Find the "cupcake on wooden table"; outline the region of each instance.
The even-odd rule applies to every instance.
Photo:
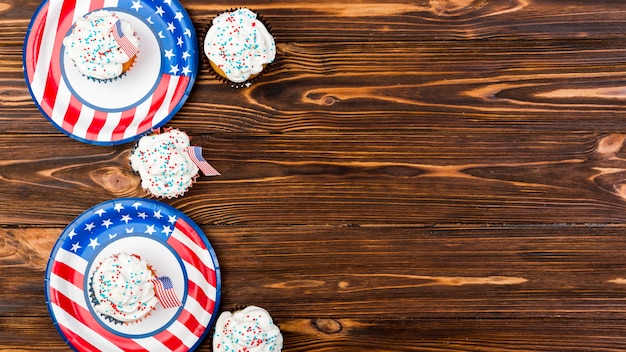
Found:
[[[242,8],[228,12],[224,12],[216,17],[208,29],[203,46],[204,52],[209,61],[211,67],[219,77],[230,83],[232,87],[237,88],[250,86],[254,78],[258,77],[275,58],[276,50],[274,39],[267,27],[258,17],[256,13],[246,8]]]
[[[232,352],[239,351],[262,352],[280,352],[283,347],[283,337],[278,326],[274,324],[273,320],[267,310],[256,306],[249,306],[244,309],[233,313],[226,311],[221,314],[216,322],[215,331],[213,338],[213,352]]]
[[[189,137],[186,133],[176,129],[166,129],[165,131],[155,130],[152,134],[141,137],[131,154],[130,159],[131,168],[140,175],[142,188],[154,196],[160,198],[174,198],[183,195],[193,184],[198,176],[198,172],[202,171],[205,176],[214,176],[221,175],[202,157],[202,148],[197,146],[191,146]]]
[[[131,24],[123,20],[115,13],[105,10],[98,10],[78,19],[74,24],[70,33],[64,38],[63,43],[67,57],[72,60],[77,70],[86,77],[98,81],[104,82],[118,78],[131,69],[139,51],[139,40]]]

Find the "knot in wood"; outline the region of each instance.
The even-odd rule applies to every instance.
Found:
[[[327,319],[319,318],[317,319],[313,319],[312,322],[313,327],[322,332],[328,334],[336,334],[342,331],[343,327],[339,321],[332,319]]]
[[[434,14],[441,16],[445,16],[454,15],[456,16],[465,14],[471,12],[475,11],[485,6],[487,2],[484,0],[430,0],[430,4],[431,10]]]
[[[610,158],[615,156],[622,148],[625,140],[626,140],[626,136],[622,134],[612,134],[601,138],[598,142],[597,153],[606,158]]]
[[[109,192],[116,194],[124,194],[135,189],[139,183],[139,179],[134,179],[120,169],[112,167],[107,167],[92,171],[92,178],[105,189]]]

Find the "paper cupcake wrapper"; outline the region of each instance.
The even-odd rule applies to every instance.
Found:
[[[111,78],[105,79],[101,79],[89,76],[82,73],[81,72],[82,76],[90,80],[98,83],[102,83],[104,84],[116,81],[125,77],[129,71],[133,69],[137,63],[138,59],[139,61],[140,55],[138,51],[133,60],[132,61],[131,66],[123,72],[118,76]],[[78,69],[74,63],[74,67],[75,67],[77,71]]]

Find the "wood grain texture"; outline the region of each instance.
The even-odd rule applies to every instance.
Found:
[[[580,40],[575,42],[519,40],[515,41],[440,42],[431,40],[426,42],[324,43],[278,43],[279,59],[257,84],[244,92],[234,90],[215,79],[204,65],[187,102],[173,121],[178,127],[206,134],[239,132],[280,133],[318,131],[365,132],[392,131],[409,133],[435,129],[491,129],[495,127],[508,131],[529,130],[562,130],[613,131],[612,126],[623,126],[625,92],[624,79],[626,51],[614,40]],[[0,132],[23,133],[33,132],[59,134],[40,114],[33,104],[21,74],[21,64],[11,69],[16,71],[5,79],[0,92],[0,104],[10,117],[0,127]],[[19,51],[10,57],[15,63],[22,58]]]
[[[626,313],[626,303],[623,299],[624,280],[622,252],[626,249],[623,239],[624,226],[554,226],[536,226],[534,232],[520,226],[456,227],[378,227],[294,226],[288,227],[202,226],[220,261],[223,284],[223,306],[228,309],[255,303],[274,307],[282,315],[298,318],[330,315],[334,317],[414,319],[497,318],[504,314],[521,318],[549,318],[555,316],[592,319],[596,317],[619,319]],[[4,247],[0,259],[2,265],[13,269],[0,275],[3,282],[11,283],[0,295],[5,310],[27,315],[46,314],[45,302],[41,298],[45,266],[54,241],[62,230],[18,229],[2,229]],[[17,297],[28,305],[14,305]],[[255,285],[243,278],[254,278]],[[486,267],[485,262],[499,264]],[[316,272],[310,269],[313,262]]]
[[[217,178],[201,178],[183,198],[164,201],[184,211],[201,224],[274,224],[278,225],[305,224],[364,225],[466,223],[509,224],[597,223],[619,223],[625,219],[626,181],[625,135],[584,133],[508,133],[431,131],[413,135],[385,133],[324,133],[264,135],[260,134],[226,134],[192,137],[192,142],[205,148],[207,158],[225,175]],[[5,224],[66,225],[86,209],[110,198],[146,195],[140,188],[140,178],[129,169],[128,158],[131,146],[101,148],[67,140],[64,136],[29,138],[0,136],[0,151],[10,159],[0,162],[4,197],[13,201],[0,203],[0,217]],[[45,200],[60,198],[66,201],[51,208]],[[42,144],[60,146],[55,149],[43,149]]]
[[[620,350],[625,348],[621,338],[623,330],[615,328],[615,321],[600,319],[589,321],[573,319],[519,319],[505,325],[501,319],[474,319],[470,322],[452,319],[438,320],[395,320],[391,319],[361,320],[346,319],[338,320],[322,318],[318,319],[293,319],[285,318],[280,320],[281,328],[284,336],[290,343],[289,351],[303,352],[308,351],[356,350],[386,352],[403,351],[464,351],[469,350],[492,351],[526,351],[530,350],[553,351],[561,351],[565,350],[577,352],[592,351]],[[0,318],[0,337],[5,348],[0,351],[69,351],[68,347],[58,337],[54,329],[48,329],[51,322],[40,319],[24,318],[23,324],[15,324],[15,320]],[[196,350],[202,352],[212,351],[210,345],[205,343]],[[382,334],[389,334],[384,343],[379,339]],[[24,339],[28,339],[28,348],[23,345]],[[407,344],[407,341],[419,341],[419,343]],[[589,329],[590,324],[595,328]]]
[[[446,0],[320,1],[254,0],[243,3],[182,0],[200,36],[217,12],[244,5],[260,12],[270,24],[277,41],[278,58],[271,68],[249,89],[235,91],[214,78],[203,61],[189,99],[168,125],[186,131],[223,176],[200,179],[184,197],[162,201],[184,212],[200,226],[217,253],[222,275],[222,311],[253,304],[269,309],[283,332],[287,351],[625,351],[626,229],[626,29],[626,8],[621,0],[594,2],[579,0]],[[44,278],[50,251],[66,225],[92,205],[119,197],[147,197],[127,162],[132,143],[109,147],[88,145],[72,140],[55,129],[40,113],[31,98],[22,71],[22,47],[30,19],[41,1],[0,0],[0,325],[0,351],[69,351],[53,324],[45,303]],[[210,337],[197,350],[211,351]]]
[[[216,250],[222,267],[223,289],[222,306],[226,309],[256,303],[270,308],[294,351],[352,348],[365,349],[389,334],[385,344],[373,349],[379,351],[478,348],[482,350],[601,350],[610,342],[613,348],[621,349],[622,321],[625,315],[623,257],[626,245],[623,240],[624,226],[538,226],[531,231],[526,227],[346,227],[324,226],[260,227],[203,226],[204,231]],[[61,348],[64,344],[44,318],[47,312],[42,296],[41,277],[53,239],[61,230],[9,229],[0,232],[5,242],[0,258],[0,265],[12,270],[0,272],[0,279],[9,288],[0,293],[0,309],[5,315],[22,318],[1,320],[0,339],[10,346],[23,340],[24,335],[41,334],[48,337],[31,347],[43,350]]]
[[[401,0],[340,2],[332,0],[326,0],[313,3],[296,3],[286,0],[253,0],[243,3],[221,2],[183,1],[183,4],[194,21],[197,31],[201,31],[217,13],[238,6],[247,6],[259,12],[268,20],[276,37],[283,42],[315,42],[338,41],[366,42],[380,40],[392,41],[433,40],[531,39],[542,40],[561,38],[574,40],[582,38],[624,39],[624,34],[613,26],[623,20],[624,11],[620,0],[608,0],[596,3],[580,0],[561,0],[557,2],[542,0],[505,0],[499,1],[477,0],[425,0],[411,1]],[[22,1],[14,0],[3,0],[0,4],[0,12],[3,16],[3,26],[6,30],[5,43],[21,44],[31,16],[40,3],[35,0]]]

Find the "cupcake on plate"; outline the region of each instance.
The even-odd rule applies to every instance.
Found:
[[[242,8],[222,13],[213,19],[212,23],[209,27],[203,45],[203,50],[213,71],[226,82],[230,82],[231,87],[237,88],[250,86],[254,78],[258,77],[275,58],[276,50],[274,39],[267,26],[259,19],[257,14],[246,8]]]
[[[125,324],[136,323],[150,315],[159,301],[156,295],[153,282],[156,278],[155,273],[145,260],[136,255],[122,252],[105,258],[96,268],[90,280],[89,292],[95,311],[113,323]]]
[[[131,169],[140,175],[142,188],[155,197],[170,198],[181,196],[192,186],[198,176],[198,172],[202,171],[206,176],[215,176],[220,175],[202,156],[202,151],[200,147],[190,145],[190,140],[187,134],[177,129],[168,129],[162,132],[156,129],[153,134],[141,137],[130,156]]]
[[[107,81],[116,79],[130,70],[136,59],[139,51],[139,39],[130,23],[121,19],[117,14],[106,10],[98,10],[77,19],[68,35],[64,38],[63,43],[67,57],[72,60],[77,70],[86,77],[98,81]]]
[[[265,309],[255,306],[249,306],[244,309],[232,313],[228,311],[223,312],[216,321],[215,332],[213,338],[213,352],[220,352],[249,351],[252,352],[281,352],[283,345],[283,337],[279,328],[275,325],[271,316]]]

